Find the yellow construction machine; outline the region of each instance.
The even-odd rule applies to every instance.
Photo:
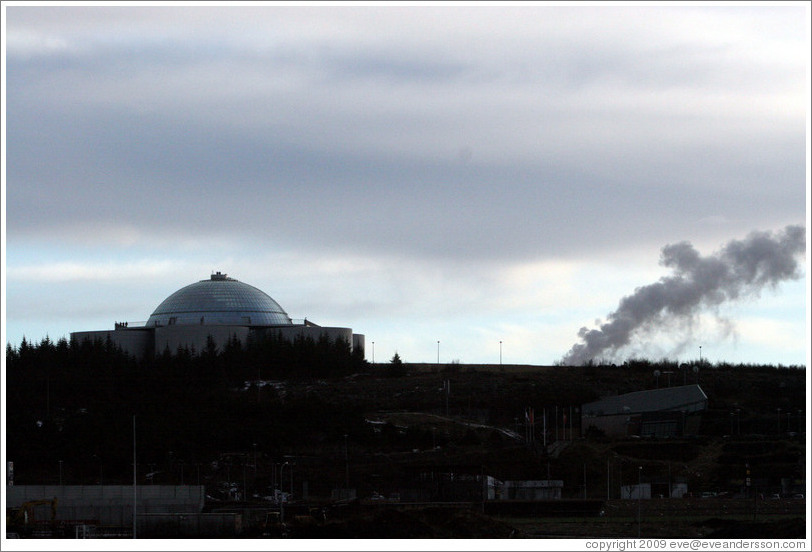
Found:
[[[36,526],[41,526],[43,522],[50,521],[52,525],[56,519],[56,514],[58,501],[55,496],[53,499],[32,500],[23,503],[18,507],[10,507],[6,509],[6,513],[7,533],[15,533],[22,537],[30,537]],[[37,519],[37,513],[42,511],[41,506],[50,506],[50,520],[42,519]]]

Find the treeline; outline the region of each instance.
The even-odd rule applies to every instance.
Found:
[[[278,334],[270,333],[242,344],[234,335],[222,348],[218,348],[210,335],[202,352],[190,347],[182,347],[172,351],[167,348],[154,357],[138,361],[127,354],[109,340],[70,342],[64,338],[54,343],[47,336],[38,344],[31,344],[24,337],[18,349],[7,344],[6,359],[8,366],[18,372],[52,374],[58,376],[66,369],[70,369],[70,379],[82,386],[103,383],[111,371],[136,369],[141,373],[153,372],[187,377],[209,387],[213,385],[231,386],[240,385],[246,380],[267,379],[307,379],[341,377],[365,369],[367,365],[362,348],[353,349],[347,341],[341,338],[334,340],[325,335],[318,339],[299,337],[291,341]]]
[[[302,440],[340,442],[345,434],[361,436],[367,430],[360,407],[338,399],[332,401],[316,395],[291,397],[269,385],[260,386],[259,381],[328,378],[351,374],[365,366],[363,351],[352,351],[345,341],[301,339],[289,343],[275,335],[244,346],[234,339],[220,351],[211,342],[200,352],[184,349],[138,361],[108,341],[72,343],[64,339],[54,342],[47,338],[35,345],[24,340],[18,348],[6,345],[6,434],[8,459],[15,462],[19,481],[56,483],[56,466],[62,465],[73,482],[98,480],[104,471],[106,483],[131,477],[133,416],[137,424],[139,465],[166,465],[168,455],[189,463],[209,462],[223,451],[255,451],[273,456]]]

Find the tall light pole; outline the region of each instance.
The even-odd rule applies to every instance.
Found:
[[[136,416],[133,414],[133,539],[136,539],[137,517],[137,467],[136,458],[137,460],[136,451]]]
[[[642,478],[641,480],[643,466],[639,466],[638,473],[638,539],[641,535],[641,508],[642,486]]]
[[[737,408],[736,410],[737,422],[737,435],[739,435],[741,434],[740,429],[740,408]]]
[[[437,344],[437,364],[439,364],[439,358],[440,342],[438,339]]]
[[[348,440],[347,442],[348,435],[344,433],[345,449],[345,489],[349,489],[349,471],[348,450]]]
[[[372,363],[374,366],[375,362],[375,343],[376,342],[372,341]]]
[[[283,487],[283,469],[286,465],[290,465],[286,460],[280,467],[279,476],[280,484],[279,482],[280,490],[280,494]],[[284,506],[285,500],[283,496],[280,496],[280,522],[284,523]]]
[[[279,474],[279,481],[280,491],[284,490],[283,489],[283,485],[284,481],[283,476],[283,470],[285,466],[290,466],[289,462],[285,461],[280,467]]]
[[[499,360],[500,367],[502,364],[502,342],[500,339],[499,343],[500,347]]]

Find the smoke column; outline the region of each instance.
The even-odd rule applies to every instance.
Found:
[[[743,240],[732,240],[715,254],[703,258],[688,241],[669,245],[662,248],[660,264],[673,270],[673,275],[661,278],[658,282],[636,289],[634,293],[623,298],[616,309],[598,329],[581,328],[578,334],[582,342],[575,344],[560,362],[564,365],[581,365],[589,361],[613,357],[619,349],[629,344],[637,331],[654,329],[668,319],[688,320],[702,308],[715,307],[725,302],[748,296],[757,296],[765,286],[775,288],[781,281],[801,277],[796,257],[805,253],[805,227],[795,225],[774,234],[769,232],[753,232]]]

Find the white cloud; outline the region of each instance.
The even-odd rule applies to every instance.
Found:
[[[90,283],[95,282],[105,282],[127,280],[143,280],[147,278],[158,279],[174,273],[181,265],[187,263],[167,260],[143,260],[132,262],[112,260],[108,262],[59,262],[30,265],[12,265],[8,270],[8,279],[10,283],[21,282],[31,283],[80,282]]]
[[[16,30],[10,27],[6,38],[7,50],[9,55],[26,57],[27,58],[32,56],[62,54],[69,52],[71,48],[67,40],[62,37],[57,35],[38,32],[34,30],[28,30],[24,29]]]

